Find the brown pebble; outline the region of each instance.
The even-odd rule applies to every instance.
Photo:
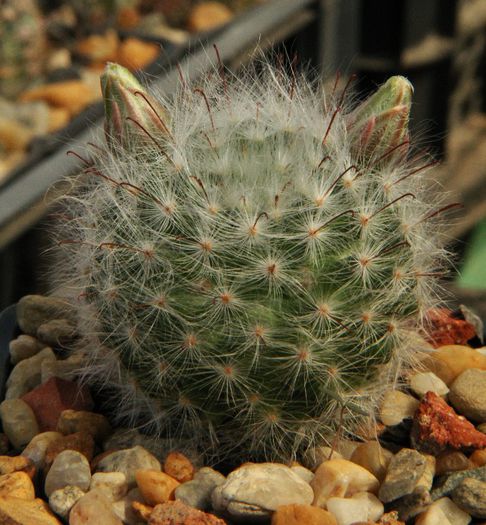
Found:
[[[46,473],[47,473],[54,460],[59,454],[65,450],[73,450],[79,452],[85,456],[89,462],[93,459],[94,445],[94,441],[91,435],[84,432],[76,432],[78,433],[71,434],[58,439],[50,443],[47,448],[45,458],[45,464],[44,468]]]
[[[179,452],[170,452],[166,458],[163,467],[164,472],[181,483],[192,480],[194,475],[194,467],[189,459],[183,454]]]
[[[100,442],[104,440],[111,434],[112,430],[107,418],[101,414],[87,411],[80,411],[71,409],[67,409],[62,412],[57,423],[57,431],[65,435],[81,432],[91,434],[94,440]]]
[[[486,465],[486,449],[483,449],[479,450],[475,450],[468,459],[473,463],[475,467],[481,467]]]

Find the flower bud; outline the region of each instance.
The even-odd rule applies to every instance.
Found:
[[[393,76],[372,95],[358,106],[348,117],[348,127],[353,143],[352,149],[355,156],[360,158],[387,164],[394,159],[403,157],[408,152],[408,126],[413,90],[412,84],[405,78],[401,76]]]
[[[162,106],[149,95],[138,81],[126,68],[114,63],[108,63],[100,79],[105,111],[105,133],[107,143],[112,146],[121,146],[125,149],[134,150],[159,138],[161,134],[166,138],[168,133],[163,120],[165,114]]]

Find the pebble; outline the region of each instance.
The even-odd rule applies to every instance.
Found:
[[[424,454],[426,462],[425,469],[415,485],[414,490],[421,489],[428,491],[431,489],[433,481],[436,471],[436,459],[433,455]]]
[[[302,460],[303,464],[308,468],[314,472],[324,461],[331,459],[343,459],[343,456],[336,450],[328,446],[321,446],[317,447],[313,447],[305,451]]]
[[[101,492],[97,490],[93,490],[84,495],[75,503],[70,512],[69,517],[69,525],[123,525],[123,523],[115,513],[112,508],[112,502]]]
[[[112,430],[107,418],[101,414],[87,411],[80,411],[69,409],[62,411],[57,423],[57,431],[66,435],[81,432],[90,434],[96,442],[100,442],[106,439],[111,434]]]
[[[471,420],[481,423],[486,422],[486,370],[474,369],[468,369],[463,372],[455,379],[450,388],[449,401],[458,412]]]
[[[393,508],[398,511],[399,516],[402,521],[407,521],[423,512],[432,502],[430,494],[424,487],[414,488],[413,492],[393,501]]]
[[[59,439],[53,440],[48,444],[45,456],[45,468],[48,470],[57,456],[62,452],[66,450],[72,450],[80,453],[89,461],[92,459],[94,450],[94,441],[90,434],[80,432],[61,437]]]
[[[160,470],[140,469],[135,472],[135,477],[137,485],[146,503],[153,506],[170,500],[174,500],[174,495],[175,489],[179,486],[179,482],[170,476]]]
[[[424,362],[428,369],[433,372],[444,381],[446,385],[450,386],[455,379],[463,372],[468,369],[475,368],[486,370],[486,356],[471,347],[459,345],[447,345],[439,348],[431,354]]]
[[[465,418],[456,414],[454,410],[439,396],[429,391],[422,400],[415,416],[412,429],[411,438],[413,444],[417,450],[436,455],[449,447],[458,450],[466,450],[472,448],[486,448],[486,436],[480,432]]]
[[[39,431],[39,427],[34,412],[26,402],[21,399],[10,399],[3,401],[0,405],[0,416],[2,423],[3,430],[12,445],[16,449],[20,449],[27,445],[31,440]]]
[[[56,430],[58,420],[62,412],[67,409],[84,410],[90,411],[94,405],[89,390],[86,386],[79,386],[76,382],[64,380],[60,378],[53,377],[43,384],[26,394],[21,398],[30,405],[35,414],[40,427],[42,431]]]
[[[52,319],[40,325],[37,330],[36,335],[40,341],[48,345],[57,347],[66,345],[68,343],[73,341],[76,336],[76,327],[73,323],[66,319]]]
[[[451,497],[458,507],[472,516],[476,518],[486,519],[486,481],[467,477],[460,482],[460,483],[452,492]]]
[[[14,497],[2,497],[0,500],[0,523],[6,525],[61,525],[61,523],[54,515],[44,501],[38,498],[31,500],[25,500]]]
[[[436,459],[436,475],[441,475],[447,473],[473,468],[474,466],[464,453],[457,451],[453,451],[447,450],[439,455]]]
[[[9,344],[10,360],[14,365],[25,359],[32,357],[45,347],[45,345],[32,336],[24,334],[20,334],[16,339],[11,340]]]
[[[485,466],[486,464],[486,447],[485,449],[479,450],[474,451],[469,458],[469,461],[472,463],[473,467],[471,468]]]
[[[0,497],[14,497],[22,499],[33,500],[35,497],[35,490],[31,479],[28,474],[22,471],[19,471],[8,474],[0,475]]]
[[[422,454],[413,449],[403,448],[390,461],[385,478],[379,490],[379,498],[385,503],[387,503],[411,493],[426,470],[427,460]]]
[[[0,475],[8,474],[13,472],[22,471],[26,472],[32,479],[36,471],[35,467],[32,461],[28,458],[20,456],[0,456]]]
[[[180,525],[184,524],[203,525],[226,525],[225,521],[215,516],[187,506],[179,501],[172,501],[156,505],[148,519],[148,525]]]
[[[106,439],[103,442],[103,450],[117,450],[130,448],[138,445],[144,448],[154,456],[162,463],[163,463],[168,454],[173,448],[173,442],[171,441],[160,438],[156,438],[141,434],[135,429],[118,428]],[[183,444],[181,441],[181,447]]]
[[[314,477],[314,473],[310,470],[300,465],[293,465],[289,468],[294,472],[305,482],[310,484]]]
[[[483,424],[478,425],[477,430],[485,434],[486,434],[486,423],[481,423]]]
[[[23,333],[36,337],[39,326],[54,319],[61,319],[66,317],[66,312],[71,310],[70,305],[64,301],[53,297],[49,297],[38,295],[27,295],[18,300],[16,311],[18,325]]]
[[[142,469],[161,471],[161,465],[157,458],[142,447],[138,445],[128,449],[120,450],[110,453],[101,459],[96,466],[96,471],[101,472],[121,472],[125,474],[129,488],[133,488],[136,485],[135,472]]]
[[[324,507],[328,498],[333,496],[338,497],[344,497],[351,496],[357,492],[368,492],[377,493],[379,486],[379,482],[375,476],[371,474],[368,470],[347,460],[341,459],[332,459],[321,464],[317,470],[311,485],[314,491],[314,496],[313,505]]]
[[[2,432],[0,432],[0,455],[4,455],[9,451],[10,447],[9,441],[7,436]]]
[[[64,487],[53,491],[49,497],[49,506],[56,514],[62,518],[67,519],[70,511],[76,502],[86,494],[78,486],[68,485]]]
[[[71,450],[66,450],[60,452],[54,460],[45,480],[44,488],[47,496],[56,490],[69,485],[73,485],[77,486],[84,491],[87,491],[90,485],[91,475],[90,466],[88,460],[79,452]]]
[[[225,476],[210,467],[203,467],[195,473],[193,480],[183,483],[176,487],[174,494],[176,500],[180,500],[187,505],[202,510],[209,510],[211,506],[211,494],[216,487],[223,484],[226,480]]]
[[[383,514],[384,510],[384,506],[376,496],[370,493],[364,492],[360,492],[355,494],[350,498],[332,497],[327,500],[327,508],[337,520],[338,525],[350,525],[361,520],[368,520],[372,522],[377,521]]]
[[[21,453],[21,455],[31,459],[37,470],[43,469],[45,462],[46,452],[51,443],[62,438],[62,434],[58,432],[50,431],[37,434],[31,440]]]
[[[486,466],[485,466],[453,473],[446,477],[442,484],[433,490],[431,494],[432,499],[435,500],[448,495],[466,478],[471,478],[486,482]]]
[[[413,417],[419,405],[419,401],[413,397],[403,392],[396,390],[392,390],[385,393],[384,397],[380,406],[379,412],[381,421],[387,426],[392,426],[397,425],[405,419]]]
[[[351,461],[363,467],[373,474],[381,483],[385,477],[388,466],[393,455],[393,453],[383,447],[376,441],[369,441],[364,443],[359,444],[351,457]]]
[[[245,464],[229,474],[223,485],[216,486],[212,494],[212,502],[214,510],[228,515],[236,520],[268,519],[271,515],[280,505],[293,504],[312,504],[313,492],[310,486],[306,483],[288,467],[282,464],[274,463],[260,463],[258,464]]]
[[[82,368],[84,361],[81,355],[72,355],[63,360],[59,359],[55,361],[43,361],[41,365],[41,383],[44,383],[53,377],[56,377],[67,380],[74,380],[78,377],[80,369]]]
[[[41,365],[43,361],[56,361],[55,355],[51,348],[46,347],[33,356],[25,359],[16,364],[9,376],[6,383],[7,388],[5,396],[6,399],[14,399],[19,398],[41,384]]]
[[[308,505],[296,504],[279,506],[272,516],[271,525],[339,525],[335,517],[329,512],[321,508]]]
[[[198,4],[193,7],[190,12],[187,21],[187,28],[193,33],[210,31],[230,21],[234,16],[231,10],[227,6],[220,2],[214,1],[206,1]]]
[[[444,398],[449,392],[449,388],[437,375],[432,372],[421,372],[413,375],[410,380],[410,388],[420,398],[429,391],[431,391]]]
[[[112,501],[118,501],[126,495],[128,491],[128,486],[125,475],[121,472],[97,472],[92,475],[89,490],[98,490],[102,492]]]
[[[192,479],[194,475],[194,467],[189,459],[183,454],[179,452],[170,452],[166,458],[163,467],[164,472],[181,483],[183,483]]]
[[[134,510],[133,505],[134,502],[141,502],[143,499],[141,494],[137,487],[129,491],[124,497],[117,501],[113,503],[112,508],[116,515],[121,519],[124,524],[131,525],[139,525],[140,521],[139,517]]]
[[[462,510],[448,497],[443,497],[432,503],[425,512],[420,515],[416,522],[416,525],[468,525],[471,520],[471,516]]]

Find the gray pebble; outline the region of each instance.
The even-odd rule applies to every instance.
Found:
[[[21,399],[11,399],[3,401],[0,405],[0,416],[4,432],[15,449],[21,449],[31,441],[33,437],[39,433],[39,427],[34,413],[29,405]]]
[[[476,518],[482,519],[486,519],[486,482],[477,479],[469,478],[464,478],[461,482],[452,492],[452,498],[456,505],[469,514]]]
[[[46,477],[44,486],[46,495],[49,496],[57,489],[61,489],[69,485],[73,485],[78,487],[84,491],[87,491],[90,485],[91,477],[90,465],[86,457],[79,452],[72,450],[64,450],[56,456]]]
[[[382,502],[387,503],[396,499],[412,493],[417,483],[424,473],[427,466],[427,459],[421,454],[414,449],[402,448],[396,455],[391,458],[384,481],[381,485],[379,492],[379,497]]]
[[[38,295],[26,295],[20,299],[17,305],[17,321],[22,332],[36,337],[39,326],[54,319],[72,318],[72,315],[66,315],[73,310],[67,302],[57,298]]]
[[[53,491],[49,497],[49,506],[56,514],[65,519],[67,519],[71,509],[80,498],[86,493],[77,486],[68,485],[60,489]]]
[[[211,495],[214,489],[225,482],[226,478],[220,473],[208,467],[203,467],[195,473],[193,480],[184,483],[178,486],[175,491],[175,499],[179,500],[188,505],[203,511],[211,509]]]
[[[449,400],[453,407],[460,413],[470,419],[479,423],[486,422],[486,370],[471,368],[461,373],[455,380],[450,387]]]
[[[441,485],[431,492],[431,496],[434,501],[444,496],[449,495],[465,478],[471,478],[486,482],[486,465],[484,466],[467,470],[455,472],[447,476]]]
[[[51,348],[46,347],[34,356],[25,359],[19,362],[13,369],[6,383],[7,388],[5,398],[10,399],[20,398],[21,397],[41,384],[41,366],[44,361],[48,361],[52,362],[56,361],[56,357]]]

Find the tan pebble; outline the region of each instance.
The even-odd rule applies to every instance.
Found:
[[[11,497],[15,497],[23,499],[32,500],[35,498],[35,490],[31,479],[28,474],[22,471],[18,471],[0,476],[0,497],[8,496]]]
[[[150,469],[142,469],[136,471],[135,476],[138,487],[146,503],[153,506],[170,500],[174,500],[174,491],[180,484],[178,481],[163,472]]]
[[[152,512],[154,507],[144,504],[138,501],[133,501],[132,504],[132,508],[135,515],[137,517],[142,520],[147,521],[148,521]]]
[[[164,472],[181,483],[192,480],[194,475],[194,467],[189,459],[184,454],[177,452],[170,452],[166,458],[163,467]]]
[[[68,109],[60,107],[55,107],[49,106],[48,128],[48,132],[51,133],[65,127],[69,123],[70,119],[70,112]]]
[[[341,459],[343,458],[341,454],[333,448],[328,446],[320,446],[308,449],[304,454],[303,459],[303,465],[313,471],[314,471],[325,461],[332,459]]]
[[[97,99],[97,93],[95,93],[85,84],[81,81],[77,80],[69,80],[67,81],[43,85],[24,92],[20,98],[24,102],[42,100],[53,106],[67,109],[71,116],[76,115],[88,105]]]
[[[117,52],[119,44],[119,40],[116,31],[112,30],[108,30],[103,34],[93,34],[79,41],[76,45],[76,52],[81,55],[87,58],[93,63],[103,65],[108,61],[115,61],[117,57]]]
[[[468,459],[477,467],[481,467],[486,465],[486,449],[483,449],[479,450],[475,450]]]
[[[46,452],[49,446],[54,442],[64,437],[59,432],[47,431],[36,435],[29,443],[22,452],[21,455],[26,457],[32,460],[38,470],[44,468]]]
[[[99,490],[105,494],[111,501],[117,501],[126,495],[128,491],[128,486],[125,474],[121,472],[97,472],[92,475],[89,490]]]
[[[5,151],[10,152],[22,151],[26,149],[33,136],[32,130],[16,121],[10,119],[0,118],[0,144]]]
[[[29,458],[21,456],[0,456],[0,475],[7,474],[18,471],[22,471],[27,473],[31,479],[32,479],[35,474],[36,470],[34,463]]]
[[[114,512],[112,508],[112,503],[104,494],[97,490],[92,490],[78,500],[71,509],[69,516],[69,525],[123,525],[123,523]]]
[[[379,488],[379,482],[377,478],[364,468],[350,461],[342,459],[334,459],[322,463],[316,471],[315,476],[310,485],[314,490],[314,498],[313,505],[323,507],[325,507],[327,499],[334,496],[339,497],[347,497],[352,495],[357,492],[367,492],[376,493]]]
[[[388,426],[393,426],[399,424],[406,418],[412,418],[419,405],[419,401],[413,397],[403,392],[396,390],[391,390],[385,393],[379,411],[381,421]]]
[[[376,441],[370,441],[368,442],[359,444],[351,457],[351,461],[363,467],[373,474],[381,483],[386,475],[386,470],[390,461],[393,456],[393,453],[383,447]]]
[[[187,26],[188,30],[192,32],[201,32],[208,31],[229,22],[233,17],[232,11],[222,3],[214,1],[209,1],[207,2],[203,2],[195,6],[191,11],[188,17]]]
[[[118,48],[117,62],[127,68],[133,71],[140,69],[142,69],[150,64],[157,58],[160,53],[160,49],[159,45],[134,38],[126,38]]]
[[[93,458],[94,446],[94,441],[91,435],[85,432],[77,432],[66,436],[62,436],[59,440],[54,440],[48,444],[45,456],[45,463],[44,467],[47,472],[55,459],[60,453],[66,450],[76,451],[82,454],[89,462]]]
[[[0,497],[0,523],[3,525],[61,525],[61,523],[50,510],[48,506],[43,500],[39,499],[27,500],[14,497]]]
[[[297,504],[279,506],[272,516],[271,525],[338,525],[338,524],[334,516],[326,510],[308,505]]]
[[[462,452],[456,451],[446,451],[439,455],[436,459],[436,475],[440,475],[446,473],[463,470],[466,470],[474,466],[468,458]]]
[[[57,424],[57,430],[65,435],[72,434],[78,432],[83,432],[91,435],[95,441],[99,442],[104,440],[111,434],[112,430],[107,418],[101,414],[87,411],[79,411],[68,409],[62,412]]]
[[[474,349],[470,347],[459,345],[447,345],[439,348],[428,356],[424,362],[427,368],[433,372],[449,386],[465,369],[476,368],[486,370],[486,356]]]

